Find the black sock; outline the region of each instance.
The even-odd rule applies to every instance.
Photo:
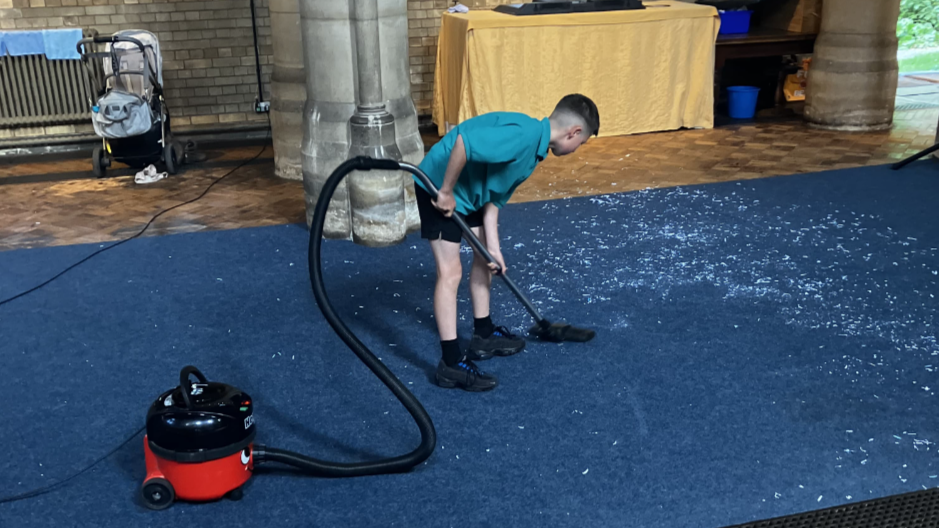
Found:
[[[457,338],[453,340],[441,341],[440,340],[442,352],[442,359],[447,366],[452,366],[457,364],[463,358]]]
[[[474,333],[479,336],[485,339],[490,337],[495,329],[490,316],[487,316],[483,318],[474,318]]]

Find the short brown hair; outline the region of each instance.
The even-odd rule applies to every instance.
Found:
[[[598,135],[600,124],[599,112],[595,103],[589,98],[580,94],[570,94],[561,99],[551,116],[553,117],[563,115],[579,118],[586,125],[585,132],[590,136],[594,136]]]

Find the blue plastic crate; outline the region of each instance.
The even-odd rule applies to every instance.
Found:
[[[721,26],[718,34],[740,34],[749,32],[750,20],[752,15],[752,11],[719,11]]]

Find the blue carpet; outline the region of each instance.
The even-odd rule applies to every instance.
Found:
[[[504,253],[514,274],[549,317],[595,327],[599,337],[587,345],[530,343],[524,354],[483,364],[503,381],[492,394],[439,390],[430,381],[439,353],[432,314],[433,260],[424,242],[414,237],[391,249],[367,249],[344,242],[326,242],[324,267],[333,301],[364,339],[418,396],[435,420],[440,439],[434,457],[410,474],[345,480],[314,479],[281,473],[256,474],[241,503],[179,504],[156,514],[138,505],[135,494],[145,472],[140,438],[67,487],[36,499],[0,506],[0,526],[52,526],[619,526],[711,528],[917,490],[939,484],[936,320],[939,241],[936,218],[939,168],[924,162],[897,174],[881,167],[510,206],[503,212]],[[403,409],[328,329],[312,299],[305,262],[307,235],[300,225],[138,239],[95,258],[47,287],[0,309],[2,376],[0,495],[19,493],[66,477],[105,453],[142,424],[147,407],[160,392],[174,385],[181,366],[195,363],[211,378],[235,384],[254,396],[260,442],[341,461],[400,454],[417,445],[417,430]],[[75,246],[0,253],[0,299],[18,292],[99,246]],[[522,330],[530,320],[503,287],[495,285],[495,321]],[[469,302],[462,301],[464,339],[472,327]]]

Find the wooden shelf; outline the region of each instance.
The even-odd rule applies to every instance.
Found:
[[[753,27],[749,33],[743,34],[737,34],[719,35],[716,42],[716,66],[719,68],[723,66],[725,61],[729,59],[779,56],[795,54],[811,54],[814,50],[814,45],[817,35],[812,33],[803,33],[767,28]]]

